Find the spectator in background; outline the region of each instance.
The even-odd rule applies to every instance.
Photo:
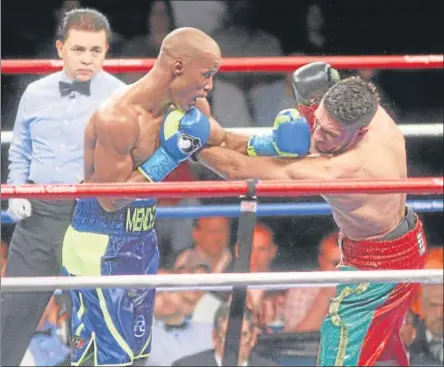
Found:
[[[274,240],[274,234],[271,228],[264,223],[257,223],[253,231],[252,247],[250,259],[250,272],[268,272],[272,271],[272,267],[273,261],[276,257],[278,248]],[[275,293],[268,293],[263,290],[257,289],[248,290],[248,292],[250,307],[255,313],[259,314],[270,301],[267,297],[268,294],[275,296]]]
[[[252,87],[250,94],[250,99],[252,106],[255,125],[261,127],[269,127],[273,122],[278,112],[284,109],[292,108],[296,108],[296,101],[292,84],[292,73],[287,73],[281,78],[269,83],[262,84]],[[296,56],[300,55],[299,53],[295,53],[288,56]]]
[[[211,35],[218,43],[224,56],[229,57],[239,57],[246,56],[250,57],[259,56],[279,56],[282,54],[279,41],[269,33],[257,28],[252,10],[251,3],[247,0],[225,0],[226,5],[225,12],[220,25]]]
[[[185,1],[179,0],[172,0],[171,4],[177,28],[184,27],[191,27],[199,29],[208,34],[211,34],[220,24],[226,10],[226,5],[224,1],[216,0],[218,1],[210,0],[203,1],[199,0],[189,0]]]
[[[215,315],[212,336],[213,349],[208,350],[192,355],[187,356],[174,362],[172,366],[222,366],[222,361],[223,353],[227,330],[230,307],[230,303],[223,303],[219,308]],[[248,366],[277,366],[274,362],[268,360],[252,352],[257,340],[257,335],[255,329],[253,313],[248,308],[245,312],[242,328],[238,362],[237,366],[243,367]]]
[[[9,151],[10,168],[8,184],[19,185],[29,183],[47,184],[58,183],[74,184],[83,181],[83,158],[84,130],[92,112],[101,103],[124,84],[109,74],[103,71],[102,67],[108,48],[111,31],[107,18],[99,12],[91,9],[75,9],[67,13],[60,27],[56,44],[58,54],[64,63],[63,71],[54,73],[28,85],[21,99],[14,127],[12,140]],[[6,277],[58,276],[61,270],[61,248],[64,235],[70,222],[75,201],[49,201],[14,198],[9,200],[8,214],[17,224],[9,247]],[[2,331],[1,366],[17,366],[22,359],[31,338],[51,297],[51,292],[37,293],[9,293],[4,295],[1,320]]]
[[[210,265],[210,272],[215,273],[219,273],[226,272],[232,261],[232,256],[229,248],[230,234],[230,219],[222,217],[202,217],[194,220],[192,233],[193,247],[183,251],[176,257],[176,264],[181,263],[190,257],[198,257],[203,259]],[[197,322],[212,323],[215,309],[219,306],[221,300],[229,296],[225,293],[215,293],[209,292],[203,294],[201,298],[197,299],[190,317]]]
[[[442,247],[429,247],[427,251],[427,256],[426,254],[424,265],[424,269],[439,269],[444,270],[444,253]],[[418,290],[418,291],[413,302],[411,306],[412,312],[416,314],[420,319],[424,319],[424,314],[422,306],[422,285]]]
[[[223,57],[246,57],[269,56],[281,56],[282,52],[279,41],[272,35],[258,28],[255,19],[251,3],[246,0],[226,0],[225,13],[219,26],[211,35],[219,44]],[[276,77],[261,73],[224,73],[219,75],[215,82],[212,94],[212,106],[214,114],[222,123],[222,125],[232,127],[254,126],[254,120],[251,116],[251,108],[249,98],[250,89],[258,84],[267,83]]]
[[[250,259],[250,272],[270,272],[272,267],[273,260],[274,260],[277,254],[278,248],[274,240],[274,233],[271,228],[264,223],[259,222],[256,225],[253,232],[252,251]]]
[[[218,76],[214,81],[212,90],[210,96],[212,111],[213,116],[220,122],[223,127],[228,128],[236,128],[249,127],[255,125],[252,118],[249,107],[247,97],[244,91],[235,84]],[[270,127],[270,121],[268,125]]]
[[[400,335],[401,339],[403,342],[406,350],[409,351],[410,347],[414,341],[416,337],[416,330],[418,322],[418,316],[409,309],[407,313],[403,324],[400,330]]]
[[[211,272],[216,273],[224,272],[230,264],[232,260],[232,256],[229,249],[230,233],[230,219],[223,217],[204,217],[195,219],[192,235],[194,243],[193,248],[184,250],[178,257],[185,256],[185,254],[195,252],[206,260],[211,265]]]
[[[249,99],[252,105],[254,124],[261,127],[268,127],[274,120],[277,113],[283,109],[294,108],[296,104],[292,83],[292,73],[282,74],[277,80],[259,84],[252,87],[249,94]],[[305,54],[314,55],[321,55],[325,54],[327,45],[327,40],[325,36],[325,17],[321,5],[317,4],[309,4],[307,8],[306,17],[306,46],[300,48]],[[299,51],[289,54],[289,56],[301,56],[302,52]]]
[[[184,297],[183,297],[187,304],[187,314],[192,321],[200,323],[207,323],[211,324],[214,318],[214,313],[220,305],[222,299],[215,294],[208,292],[191,291],[189,292],[183,292]],[[203,262],[206,267],[206,272],[211,272],[211,266],[207,260],[196,252],[183,252],[176,260],[175,268],[178,270],[186,269],[186,265],[201,262]]]
[[[198,301],[204,296],[205,292],[201,291],[185,291],[183,292],[158,292],[156,296],[154,314],[155,319],[152,328],[152,333],[155,338],[153,341],[150,356],[147,361],[146,365],[153,366],[171,366],[172,362],[187,355],[196,353],[211,348],[211,336],[212,326],[211,319],[209,323],[201,323],[197,322],[190,317]],[[200,273],[204,274],[209,272],[210,268],[209,264],[195,253],[178,260],[173,269],[173,274],[190,273]],[[213,310],[213,317],[216,310],[220,302]]]
[[[443,284],[435,285],[427,284],[422,287],[422,300],[424,319],[418,322],[416,328],[416,338],[409,347],[410,357],[410,362],[412,366],[443,366],[443,348],[444,305]]]
[[[150,8],[147,13],[145,27],[145,33],[135,37],[128,41],[122,51],[122,53],[125,57],[138,58],[155,58],[158,56],[163,39],[169,33],[176,28],[172,10],[170,2],[167,0],[155,0],[150,2]],[[147,73],[143,72],[141,73],[126,73],[122,75],[122,79],[127,83],[130,84],[138,80]]]
[[[308,47],[304,51],[310,55],[319,54],[326,54],[327,40],[325,36],[325,18],[324,13],[320,4],[309,4],[307,10],[306,17],[307,37],[307,41]]]
[[[321,325],[323,320],[327,314],[329,305],[330,298],[334,297],[335,291],[334,287],[323,288],[319,287],[311,288],[293,288],[288,290],[286,295],[284,315],[284,332],[298,332],[319,331]],[[338,232],[333,232],[320,241],[318,257],[319,266],[318,271],[334,271],[341,261],[341,253],[338,244]]]

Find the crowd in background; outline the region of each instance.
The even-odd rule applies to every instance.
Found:
[[[54,46],[56,25],[67,10],[82,6],[93,6],[108,15],[114,32],[109,57],[124,58],[152,58],[157,56],[163,37],[176,27],[191,26],[199,28],[211,35],[220,45],[223,57],[347,54],[422,53],[430,54],[440,52],[441,47],[425,36],[430,28],[411,33],[415,13],[427,12],[432,17],[437,14],[426,6],[438,6],[433,1],[413,2],[400,10],[406,22],[394,27],[389,15],[395,15],[397,7],[391,8],[383,1],[362,2],[359,6],[352,1],[344,1],[344,7],[318,1],[300,1],[290,9],[288,2],[248,1],[171,1],[165,0],[135,1],[117,9],[98,1],[65,0],[41,5],[42,20],[29,19],[28,25],[17,29],[13,24],[21,1],[8,5],[11,16],[2,27],[14,32],[16,40],[2,49],[2,58],[57,58]],[[249,290],[246,330],[242,332],[242,344],[246,357],[254,353],[256,365],[315,364],[315,350],[298,355],[297,348],[304,345],[303,337],[318,332],[334,289],[313,287],[277,291]],[[198,291],[157,293],[154,314],[152,354],[146,365],[191,365],[208,362],[209,357],[201,352],[209,350],[220,351],[226,330],[228,294]],[[254,230],[250,270],[254,272],[309,270],[333,271],[340,260],[336,229],[331,218],[320,216],[307,216],[303,218],[261,218]],[[236,251],[237,220],[219,217],[195,219],[161,219],[156,225],[160,245],[161,265],[160,274],[231,272]],[[290,74],[268,73],[218,73],[215,79],[214,88],[209,98],[214,116],[226,127],[270,127],[278,110],[295,106]],[[355,74],[372,81],[378,86],[383,105],[399,123],[419,123],[442,122],[442,71],[393,71],[362,69],[340,71],[345,76]],[[406,319],[402,335],[414,365],[442,365],[443,307],[442,285],[422,287]],[[60,295],[54,295],[31,342],[22,365],[64,365],[68,360],[70,345],[68,338],[67,309]],[[407,141],[409,176],[442,176],[442,140],[413,138]],[[40,77],[35,75],[2,76],[2,131],[12,129],[19,98],[28,84]],[[443,269],[443,246],[442,214],[422,214],[431,247],[425,267],[431,269]],[[219,180],[215,175],[197,164],[182,165],[166,179],[172,181]],[[287,334],[297,339],[293,347],[298,360],[285,361],[277,345],[273,350],[262,337],[276,334]],[[230,200],[160,199],[159,206],[191,206],[210,203],[230,203]],[[2,273],[4,267],[12,225],[2,225]],[[2,184],[7,176],[7,146],[2,144]],[[143,73],[115,74],[125,83],[135,82]],[[311,197],[302,201],[321,201],[320,197]],[[280,202],[299,201],[303,199],[290,198]],[[441,346],[434,345],[435,338],[441,341]],[[437,25],[418,24],[417,28]],[[260,349],[264,343],[269,349]]]

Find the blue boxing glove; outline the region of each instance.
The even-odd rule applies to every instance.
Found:
[[[310,132],[310,128],[306,119],[299,114],[298,110],[294,109],[282,110],[275,118],[272,134],[264,135],[257,135],[253,136],[249,139],[247,152],[249,156],[268,156],[295,157],[307,155],[309,151],[311,137]]]
[[[210,124],[208,118],[197,109],[193,107],[186,112],[180,109],[172,110],[166,114],[162,123],[160,133],[160,147],[155,151],[151,157],[137,168],[149,181],[156,182],[160,182],[182,162],[187,160],[193,154],[207,143],[210,133]]]

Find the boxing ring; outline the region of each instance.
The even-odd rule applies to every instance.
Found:
[[[369,194],[402,193],[413,195],[443,195],[443,177],[424,177],[399,180],[339,180],[332,182],[308,181],[211,181],[158,183],[146,185],[136,184],[119,184],[43,185],[37,184],[15,185],[1,184],[1,199],[19,198],[54,200],[93,197],[220,198],[239,198],[239,205],[208,205],[188,207],[158,207],[157,218],[188,218],[218,216],[239,217],[239,228],[238,235],[239,253],[235,261],[234,274],[194,274],[168,275],[81,277],[72,278],[60,277],[2,278],[1,292],[49,291],[57,289],[125,287],[154,287],[161,291],[202,290],[233,290],[223,365],[236,366],[240,340],[241,324],[245,307],[247,289],[285,289],[291,287],[306,287],[315,285],[324,287],[345,283],[375,282],[388,283],[414,282],[435,284],[444,282],[442,270],[430,270],[364,271],[248,273],[249,269],[253,230],[258,216],[325,216],[331,214],[331,209],[327,204],[318,202],[304,203],[274,203],[260,204],[258,199],[270,197],[301,197],[334,194],[365,193]],[[225,58],[220,68],[221,72],[289,72],[311,61],[324,61],[339,69],[344,68],[412,69],[421,68],[443,68],[443,55],[409,55],[405,56],[314,57],[304,56],[277,58]],[[48,73],[62,69],[62,62],[51,60],[2,60],[2,73],[8,74],[21,73]],[[154,63],[153,59],[106,60],[104,69],[112,73],[137,72],[148,71]],[[399,125],[406,137],[443,137],[443,123]],[[408,204],[417,212],[443,212],[444,204],[443,198],[409,200]],[[232,130],[249,134],[264,133],[269,129],[241,128]],[[2,145],[10,143],[12,138],[11,132],[1,132]],[[6,213],[2,212],[2,223],[12,223]]]

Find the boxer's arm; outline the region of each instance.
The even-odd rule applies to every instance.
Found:
[[[209,139],[207,143],[210,146],[220,146],[225,147],[238,152],[242,154],[247,155],[247,150],[248,146],[249,136],[226,131],[217,121],[211,114],[211,109],[209,104],[206,98],[202,98],[197,100],[196,107],[204,114],[209,118],[210,126],[210,135]]]
[[[220,147],[211,147],[203,150],[198,155],[199,161],[225,179],[234,180],[250,179],[269,180],[330,180],[334,178],[332,167],[332,162],[333,158],[328,156],[319,156],[315,157],[311,156],[287,159],[268,157],[248,157],[234,151]]]
[[[92,117],[97,137],[94,153],[94,168],[93,181],[102,183],[143,182],[147,181],[143,175],[137,170],[134,170],[134,163],[131,154],[131,150],[135,145],[139,132],[139,127],[137,123],[137,117],[133,117],[129,111],[128,114],[122,114],[104,117],[99,114],[97,114]],[[134,200],[134,198],[97,198],[104,211],[113,212],[118,210]]]

